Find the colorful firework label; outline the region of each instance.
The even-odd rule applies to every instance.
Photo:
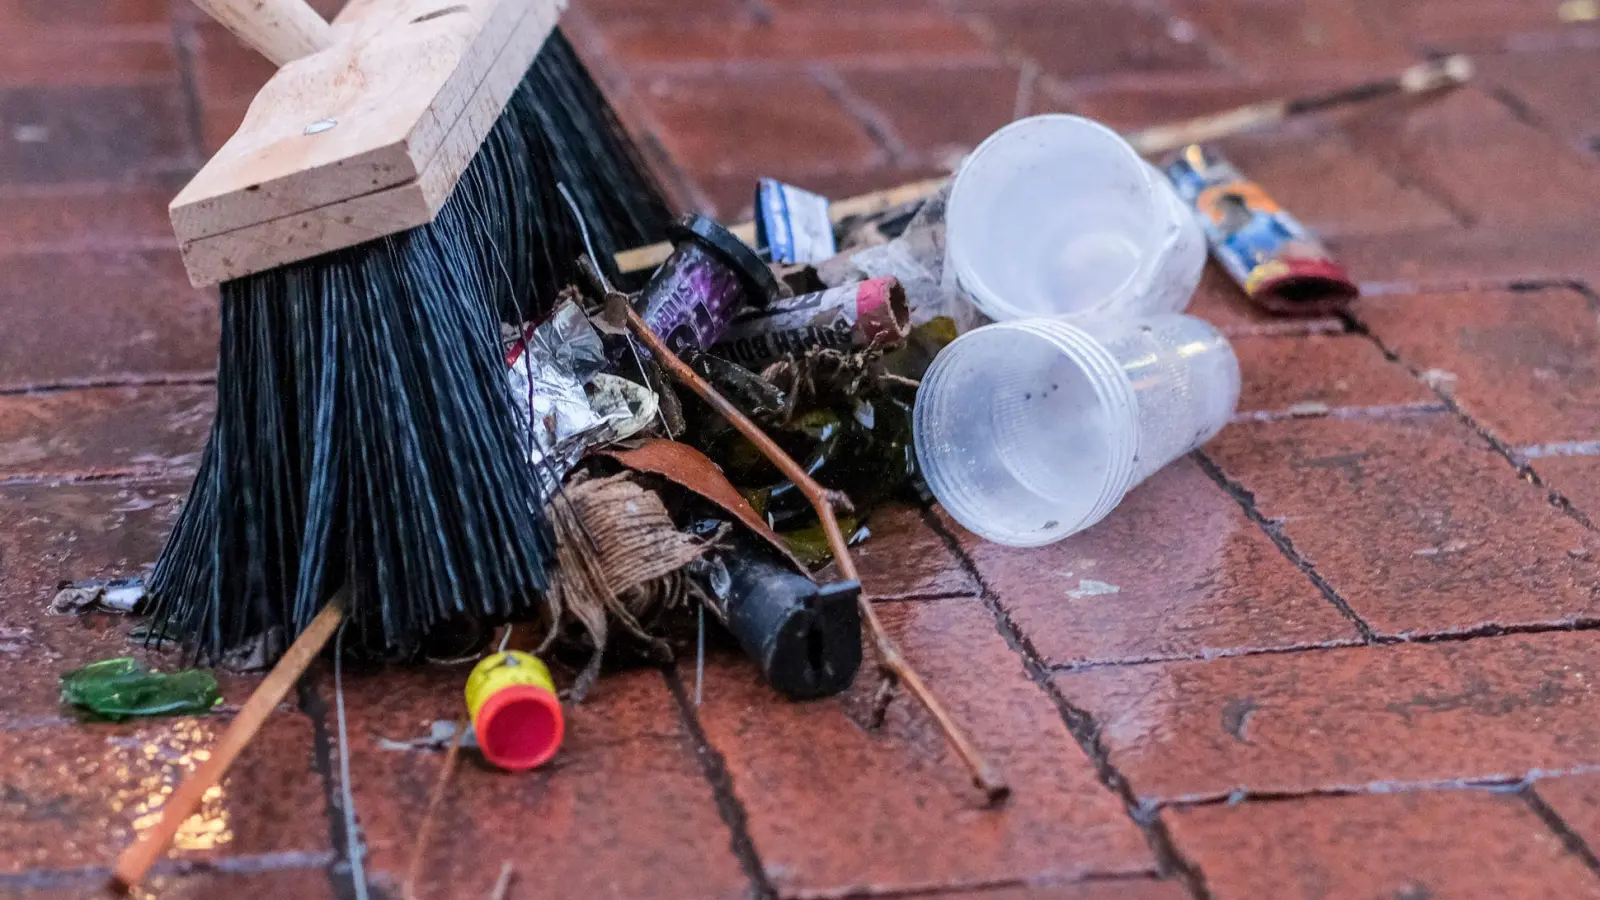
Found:
[[[1318,239],[1259,186],[1248,180],[1231,164],[1208,148],[1191,144],[1164,170],[1179,194],[1193,210],[1207,237],[1212,256],[1259,306],[1280,314],[1325,315],[1343,308],[1359,295],[1359,288]]]

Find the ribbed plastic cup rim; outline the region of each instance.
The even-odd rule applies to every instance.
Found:
[[[963,527],[984,539],[1009,546],[1036,547],[1051,544],[1089,528],[1109,515],[1131,488],[1139,440],[1139,419],[1136,393],[1118,361],[1099,341],[1080,329],[1059,319],[1033,318],[990,325],[963,336],[944,349],[926,375],[913,416],[913,435],[920,465],[931,491],[944,507]],[[1110,466],[1091,511],[1076,522],[1058,522],[1054,528],[1017,532],[995,528],[986,519],[982,499],[962,489],[961,480],[949,477],[949,470],[928,463],[932,456],[926,436],[936,412],[926,398],[941,396],[954,368],[954,356],[973,346],[975,337],[991,338],[998,332],[1011,332],[1043,339],[1075,363],[1088,378],[1100,404],[1123,427],[1110,429],[1108,452]]]
[[[991,319],[1002,322],[1020,321],[1045,315],[1042,311],[1019,308],[995,292],[978,276],[976,263],[968,255],[963,237],[968,228],[977,226],[961,215],[964,175],[973,169],[983,157],[1016,132],[1038,128],[1042,124],[1068,122],[1087,127],[1126,145],[1126,139],[1112,129],[1094,120],[1070,114],[1044,114],[1014,121],[990,135],[965,160],[952,182],[946,217],[947,238],[946,247],[957,283],[970,297],[975,305]],[[1121,291],[1108,297],[1092,309],[1077,314],[1089,319],[1125,297],[1127,285]],[[1147,186],[1152,188],[1153,177],[1136,151],[1128,144],[1129,157],[1139,163]]]

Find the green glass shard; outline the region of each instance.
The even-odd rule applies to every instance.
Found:
[[[208,671],[193,669],[169,673],[152,672],[130,656],[97,662],[62,676],[62,701],[91,718],[110,721],[121,721],[133,717],[206,713],[221,703],[220,690],[214,676]]]

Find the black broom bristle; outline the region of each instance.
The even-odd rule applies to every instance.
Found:
[[[615,115],[559,31],[548,41],[436,220],[430,225],[223,285],[217,415],[197,479],[150,580],[156,635],[180,636],[198,658],[214,661],[265,639],[269,659],[303,629],[336,591],[347,586],[351,638],[369,649],[400,655],[415,652],[431,627],[460,618],[492,622],[537,615],[553,557],[540,489],[511,409],[500,323],[522,323],[548,312],[561,288],[575,281],[584,237],[557,189],[569,188],[605,261],[616,250],[662,239],[670,212]]]

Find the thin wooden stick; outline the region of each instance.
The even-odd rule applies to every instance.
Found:
[[[759,449],[802,493],[816,510],[843,579],[860,582],[859,575],[835,511],[846,503],[844,496],[826,489],[812,479],[804,469],[753,422],[671,351],[635,311],[629,310],[629,328],[641,340],[670,375],[690,388]],[[860,610],[871,634],[886,677],[904,685],[936,721],[943,734],[968,769],[976,786],[984,792],[992,805],[1002,802],[1011,792],[1003,778],[986,761],[892,641],[865,592],[859,599]]]
[[[183,824],[200,806],[205,793],[222,779],[228,769],[332,637],[342,621],[345,594],[342,590],[313,620],[252,694],[211,749],[211,754],[171,795],[163,806],[159,820],[141,839],[121,854],[111,876],[111,888],[121,894],[128,894],[141,883],[154,863],[163,855]]]
[[[835,225],[851,217],[874,214],[922,199],[938,191],[949,180],[941,177],[890,188],[838,201],[830,205],[830,218]],[[617,253],[615,259],[619,270],[625,274],[653,269],[667,260],[675,248],[669,241]],[[752,221],[731,227],[730,231],[742,241],[753,246],[756,241],[756,226]]]
[[[417,885],[421,878],[425,863],[426,854],[438,808],[441,804],[450,780],[454,772],[465,733],[471,725],[470,721],[457,722],[457,729],[448,749],[413,846],[411,859],[403,889],[404,900],[419,900]],[[509,638],[511,628],[507,628],[505,635]]]
[[[499,877],[490,894],[488,900],[506,900],[514,872],[512,863],[508,861],[503,864]]]
[[[1319,95],[1254,103],[1223,112],[1147,128],[1124,135],[1142,156],[1157,156],[1193,143],[1215,140],[1277,123],[1296,116],[1396,94],[1419,94],[1463,84],[1473,76],[1473,65],[1468,57],[1459,55],[1418,64],[1392,76]],[[930,196],[945,186],[949,179],[937,178],[848,198],[831,204],[830,213],[835,225],[852,216],[873,214]],[[669,258],[674,248],[669,242],[619,252],[615,258],[620,272],[629,273],[654,269]],[[756,230],[754,223],[745,223],[729,229],[745,243],[754,245]]]

